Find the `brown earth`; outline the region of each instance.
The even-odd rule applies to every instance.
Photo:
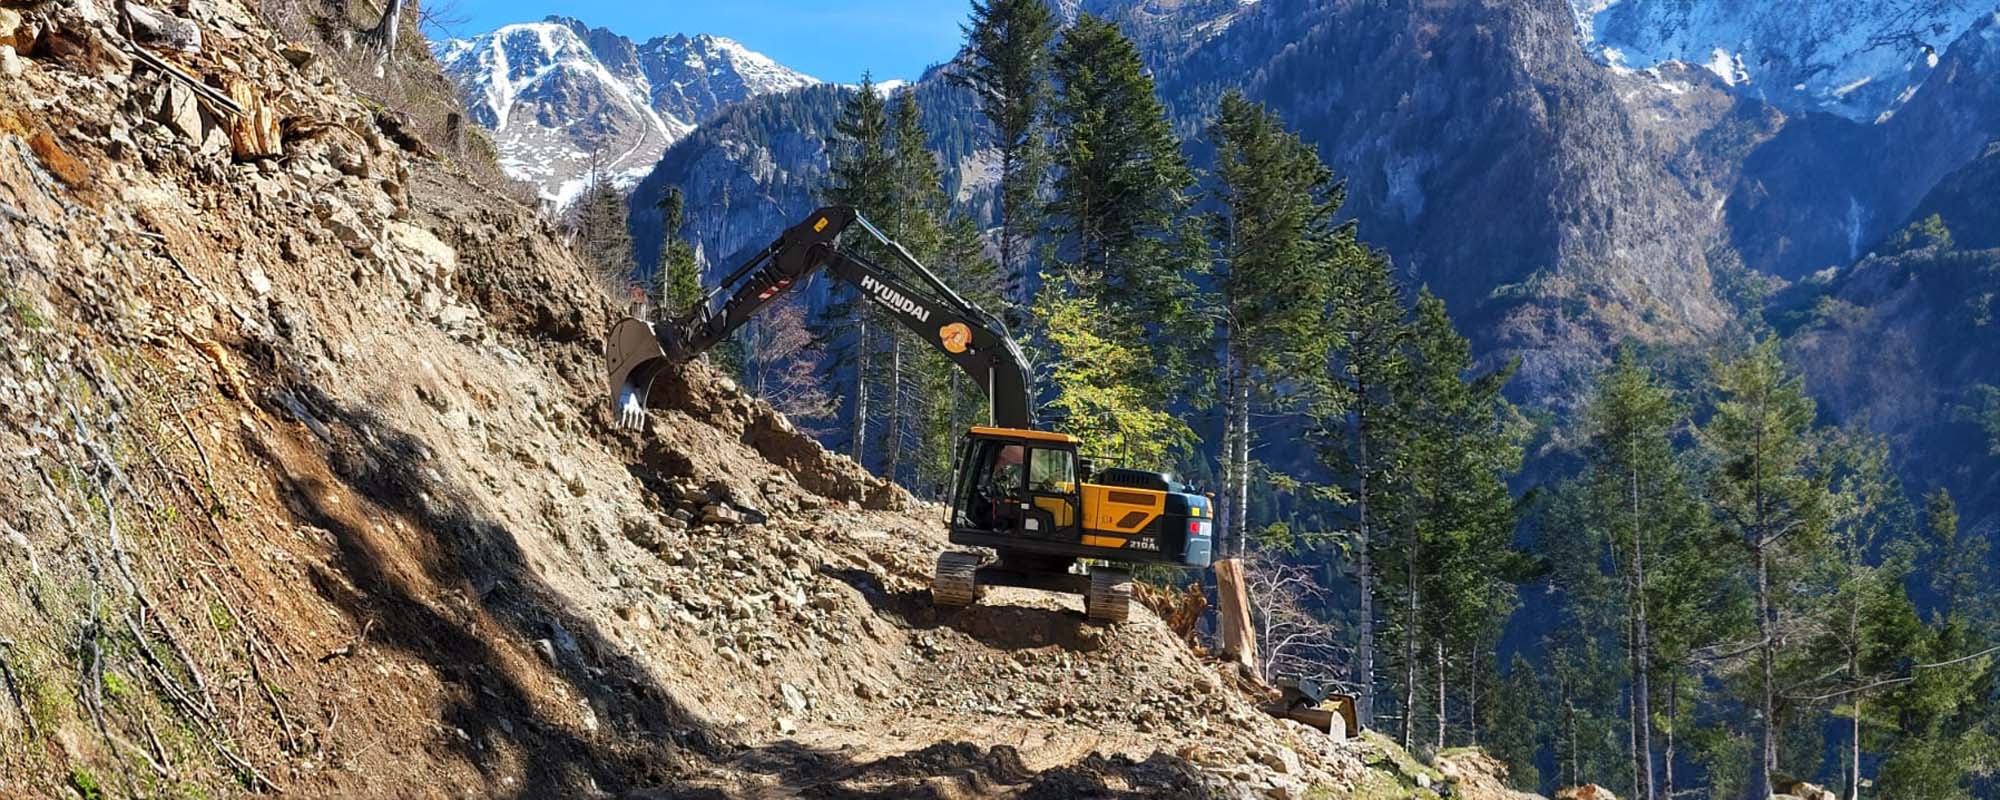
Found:
[[[0,41],[21,41],[19,75],[0,75],[0,708],[0,797],[286,795],[350,797],[627,796],[1344,796],[1360,779],[1384,785],[1361,749],[1264,716],[1148,612],[1114,628],[1085,623],[1078,599],[1003,589],[969,610],[932,607],[925,578],[943,542],[942,513],[861,472],[700,366],[669,379],[648,436],[614,431],[602,409],[597,336],[614,311],[541,214],[494,189],[477,147],[410,144],[435,111],[420,107],[406,128],[381,106],[401,83],[430,87],[435,68],[419,49],[359,94],[344,77],[362,59],[308,26],[279,27],[233,1],[194,0],[168,9],[202,27],[203,52],[161,56],[234,98],[255,98],[284,131],[275,157],[265,137],[123,52],[108,4],[0,2]],[[292,4],[271,2],[263,14],[340,28]]]

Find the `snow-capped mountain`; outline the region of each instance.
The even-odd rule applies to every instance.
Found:
[[[1669,60],[1704,67],[1733,88],[1785,109],[1827,111],[1861,122],[1877,122],[1898,111],[1935,68],[1943,52],[1984,17],[2000,14],[2000,6],[1991,0],[1766,0],[1755,2],[1688,2],[1684,0],[1571,0],[1583,38],[1613,68],[1649,69]]]
[[[535,185],[546,200],[565,205],[587,185],[594,168],[621,185],[632,185],[650,171],[667,147],[726,105],[759,95],[792,90],[819,82],[726,38],[708,35],[660,37],[638,44],[605,28],[591,28],[574,19],[552,16],[540,22],[511,24],[470,39],[454,39],[433,44],[436,57],[459,87],[473,119],[493,132],[501,163],[510,175]]]

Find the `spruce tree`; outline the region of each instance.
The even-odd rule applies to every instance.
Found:
[[[1310,407],[1326,415],[1341,398],[1330,391],[1324,365],[1341,342],[1341,328],[1326,323],[1348,262],[1361,254],[1352,227],[1336,221],[1341,199],[1330,170],[1321,163],[1315,150],[1286,128],[1276,116],[1234,91],[1222,98],[1219,118],[1209,133],[1216,146],[1216,199],[1222,210],[1212,226],[1220,249],[1216,270],[1218,331],[1224,356],[1223,497],[1218,512],[1220,555],[1242,556],[1251,469],[1253,403],[1269,414],[1296,413]]]
[[[651,302],[660,319],[677,319],[689,313],[702,298],[701,272],[692,247],[679,236],[683,224],[684,196],[679,187],[670,187],[656,204],[662,215],[662,239]]]
[[[886,107],[870,76],[864,74],[862,85],[845,101],[829,148],[833,154],[825,195],[829,203],[854,207],[867,216],[889,206],[894,190],[894,166]],[[873,381],[882,326],[871,306],[852,291],[842,291],[826,306],[814,328],[816,343],[827,355],[830,370],[847,389],[847,448],[849,456],[865,466],[871,415],[877,412]],[[863,243],[856,249],[879,262],[881,255],[871,243]]]
[[[993,145],[1000,154],[1000,228],[998,244],[1009,326],[1020,328],[1029,299],[1028,253],[1040,220],[1040,196],[1047,173],[1045,118],[1049,89],[1049,47],[1057,32],[1057,23],[1045,0],[974,0],[969,21],[964,27],[970,66],[954,74],[955,81],[973,91],[993,133]]]
[[[1617,554],[1609,567],[1617,588],[1607,607],[1622,610],[1620,637],[1624,642],[1630,686],[1627,708],[1634,795],[1645,800],[1658,796],[1660,781],[1655,760],[1653,691],[1655,602],[1663,582],[1655,572],[1662,565],[1701,553],[1703,524],[1672,444],[1673,429],[1685,417],[1669,390],[1658,382],[1628,347],[1600,380],[1594,397],[1584,413],[1586,472],[1579,487],[1585,506],[1583,524],[1569,529],[1571,533],[1588,537],[1584,550]],[[1594,558],[1583,563],[1596,566]]]
[[[1390,559],[1403,582],[1405,737],[1412,738],[1407,712],[1414,705],[1419,670],[1428,670],[1433,691],[1434,745],[1445,747],[1452,654],[1487,652],[1497,641],[1500,626],[1518,603],[1510,577],[1522,569],[1512,545],[1515,506],[1505,481],[1519,469],[1522,455],[1511,407],[1499,394],[1516,365],[1473,376],[1469,342],[1454,329],[1442,300],[1424,290],[1419,294],[1409,339],[1411,365],[1398,389],[1410,423],[1403,468],[1409,472],[1410,516],[1400,522],[1405,530]]]
[[[1803,380],[1785,368],[1773,339],[1756,344],[1749,353],[1717,368],[1720,402],[1702,437],[1717,455],[1707,484],[1718,524],[1736,536],[1750,571],[1757,630],[1756,673],[1749,677],[1756,739],[1747,777],[1747,797],[1764,798],[1771,795],[1771,774],[1779,768],[1778,671],[1793,568],[1823,543],[1828,523],[1827,486],[1814,469],[1814,402],[1804,395]]]
[[[1379,559],[1397,507],[1407,496],[1401,489],[1407,476],[1398,464],[1402,436],[1401,409],[1391,388],[1400,384],[1408,364],[1405,348],[1408,310],[1386,255],[1367,253],[1349,262],[1329,324],[1340,333],[1339,346],[1331,356],[1328,372],[1338,401],[1330,406],[1345,413],[1320,413],[1314,429],[1320,461],[1330,469],[1349,500],[1354,535],[1350,548],[1355,566],[1357,588],[1355,676],[1362,690],[1357,700],[1358,720],[1366,727],[1374,724],[1377,647],[1377,603],[1384,591],[1378,579]]]
[[[1957,505],[1947,490],[1939,488],[1925,497],[1924,526],[1925,573],[1930,576],[1929,587],[1939,599],[1939,607],[1945,619],[1967,625],[1988,635],[2000,634],[2000,601],[1980,587],[1994,585],[1994,569],[1990,560],[1990,544],[1985,537],[1973,532],[1961,530]]]
[[[1536,667],[1521,654],[1516,652],[1500,681],[1490,705],[1493,709],[1484,716],[1488,721],[1481,742],[1486,751],[1508,765],[1509,784],[1515,789],[1532,792],[1538,789],[1541,781],[1538,764],[1539,738],[1550,711]]]
[[[1168,406],[1187,394],[1185,381],[1206,329],[1197,312],[1197,291],[1188,274],[1199,268],[1202,239],[1184,223],[1193,175],[1180,151],[1134,45],[1110,23],[1085,15],[1066,32],[1055,57],[1059,89],[1055,109],[1060,136],[1056,160],[1061,172],[1050,207],[1054,260],[1038,299],[1037,313],[1055,349],[1056,406],[1092,416],[1089,429],[1105,438],[1093,444],[1119,443],[1110,455],[1156,458],[1191,444],[1193,432]],[[1112,348],[1120,357],[1102,358]]]
[[[621,295],[633,289],[633,241],[628,226],[625,197],[602,170],[601,157],[594,153],[586,187],[568,213],[573,252],[612,289]]]
[[[873,210],[887,234],[921,262],[935,261],[943,235],[941,219],[945,204],[936,158],[926,147],[921,115],[912,91],[900,91],[890,110],[889,194],[883,207]],[[923,416],[914,406],[929,405],[918,364],[938,361],[926,343],[913,341],[913,335],[899,326],[891,326],[883,337],[886,351],[882,382],[885,403],[883,475],[902,482],[905,438],[914,434],[912,421]]]

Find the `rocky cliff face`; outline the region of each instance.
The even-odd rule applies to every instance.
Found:
[[[760,95],[788,91],[817,83],[731,40],[711,35],[659,37],[639,45],[604,28],[591,28],[576,19],[552,16],[542,22],[508,25],[473,38],[450,40],[433,45],[439,61],[459,86],[474,120],[494,132],[504,167],[516,177],[534,184],[545,199],[563,205],[585,186],[593,169],[627,187],[649,172],[666,147],[729,104]]]

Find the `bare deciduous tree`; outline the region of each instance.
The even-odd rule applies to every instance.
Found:
[[[817,370],[821,355],[806,324],[806,313],[803,306],[795,297],[772,309],[744,328],[745,386],[749,391],[798,423],[831,417],[836,407],[835,399],[826,391]]]
[[[1246,561],[1245,580],[1252,607],[1252,625],[1259,644],[1260,663],[1257,668],[1268,682],[1280,677],[1313,680],[1352,692],[1358,687],[1346,678],[1350,648],[1341,642],[1338,626],[1319,617],[1313,609],[1336,607],[1330,591],[1316,580],[1311,569],[1262,556]]]

